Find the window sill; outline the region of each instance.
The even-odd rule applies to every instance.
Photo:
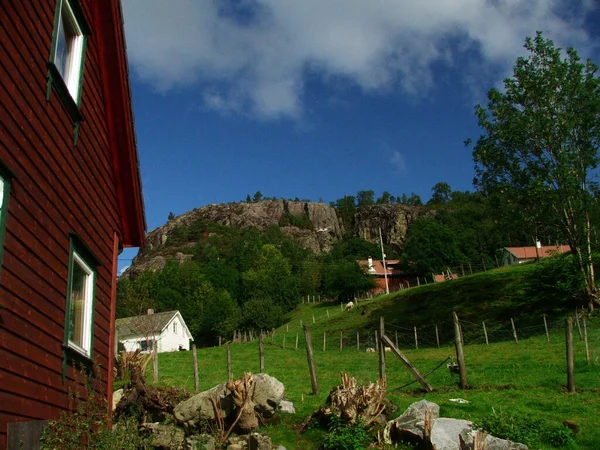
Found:
[[[74,122],[78,123],[83,121],[83,116],[79,107],[69,91],[59,71],[53,62],[47,62],[47,66],[49,71],[49,81],[54,87],[57,93],[69,115]],[[49,91],[48,92],[48,101],[49,99]]]
[[[82,353],[76,349],[72,347],[67,344],[62,344],[63,352],[65,360],[74,362],[75,364],[79,364],[85,367],[86,369],[91,370],[93,367],[94,362],[90,357]]]

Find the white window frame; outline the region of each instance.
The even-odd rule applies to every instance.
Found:
[[[173,333],[176,334],[177,334],[177,323],[175,320],[173,323]]]
[[[86,285],[84,303],[83,342],[83,346],[81,346],[71,340],[69,335],[68,346],[73,349],[89,358],[91,357],[92,331],[93,324],[92,321],[94,302],[94,298],[95,272],[77,252],[73,249],[73,265],[78,264],[87,275],[85,283]],[[73,314],[73,309],[71,304],[69,304],[69,322],[67,325],[69,328],[71,320],[75,320],[70,315]],[[69,293],[71,296],[73,279],[71,274],[69,281]],[[72,332],[69,329],[69,334]]]
[[[61,74],[64,82],[71,96],[76,103],[79,103],[82,71],[82,64],[84,53],[84,34],[82,28],[77,19],[69,0],[59,0],[59,5],[58,20],[56,33],[57,33],[52,54],[54,55],[53,62],[58,69],[57,63],[58,33],[64,33],[63,19],[66,17],[73,32],[71,48],[66,60],[65,67],[65,74]]]

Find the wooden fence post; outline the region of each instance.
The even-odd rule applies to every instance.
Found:
[[[316,322],[315,319],[314,313],[312,317],[313,321],[313,324]]]
[[[342,352],[343,348],[343,333],[344,332],[340,331],[340,352]]]
[[[375,341],[376,349],[378,352],[379,348],[379,344],[381,343],[379,343],[377,330],[375,330]]]
[[[464,359],[463,344],[461,338],[460,326],[458,317],[455,311],[453,311],[453,317],[455,336],[455,343],[457,358],[459,369],[460,385],[463,390],[467,388],[467,377],[465,363]]]
[[[283,337],[282,348],[285,349],[286,341],[286,336],[285,333]]]
[[[220,335],[218,338],[218,346],[220,347],[222,344],[222,339]]]
[[[414,330],[415,346],[416,349],[420,348],[418,346],[418,341],[417,328],[415,325]]]
[[[427,381],[413,364],[402,354],[398,348],[394,346],[390,338],[384,334],[382,340],[382,344],[387,344],[391,349],[408,369],[415,378],[424,387],[427,392],[433,391],[432,387]]]
[[[274,344],[275,333],[275,329],[273,327],[272,332],[272,344]]]
[[[470,274],[473,275],[473,272],[472,267],[470,261],[469,264]]]
[[[576,310],[575,314],[576,322],[578,330],[579,340],[582,341],[583,339],[582,331],[581,329],[579,316],[578,312],[578,308],[576,305]]]
[[[260,373],[264,373],[264,351],[263,340],[263,336],[262,329],[259,336],[259,371]]]
[[[386,378],[386,371],[385,350],[385,346],[383,342],[379,342],[379,378],[385,382]],[[380,316],[380,326],[379,328],[381,338],[385,335],[384,318]]]
[[[329,313],[329,309],[326,310],[327,315],[328,319],[330,317]]]
[[[574,367],[573,335],[573,321],[571,315],[565,319],[565,333],[566,349],[567,371],[567,386],[568,392],[575,392]]]
[[[583,317],[583,323],[584,339],[586,355],[586,361],[589,366],[590,363],[590,356],[588,340],[586,321],[585,317]]]
[[[327,351],[326,350],[326,332],[324,332],[323,335],[323,352]]]
[[[226,345],[227,361],[227,367],[228,379],[230,382],[233,378],[232,377],[231,358],[230,346],[229,344]]]
[[[193,342],[192,347],[193,364],[194,378],[194,382],[195,392],[199,392],[199,379],[198,368],[197,353],[196,344],[194,343]]]
[[[306,341],[307,357],[309,367],[312,389],[313,395],[318,395],[318,384],[313,352],[312,344],[311,339],[310,330],[308,326],[304,326],[305,340]]]
[[[158,384],[158,350],[157,352],[158,347],[158,343],[157,339],[155,339],[151,342],[153,342],[153,350],[152,348],[153,356],[153,378],[154,384]]]
[[[289,332],[289,324],[286,324],[286,333]]]
[[[357,332],[357,351],[360,351],[360,341],[359,332]]]
[[[297,352],[298,346],[299,334],[297,331],[295,345],[295,349]]]
[[[545,329],[545,331],[548,344],[550,342],[550,338],[549,334],[547,321],[546,316],[546,314],[544,314],[543,317]]]
[[[398,341],[398,334],[396,330],[395,333],[395,343],[397,348],[399,348]]]
[[[518,339],[516,330],[513,318],[511,318],[511,322],[512,326],[513,334],[515,341],[516,344],[518,344]]]
[[[486,345],[490,345],[489,344],[488,336],[486,328],[485,321],[481,322],[483,323],[483,329],[485,337]]]
[[[436,323],[435,329],[436,333],[436,337],[437,347],[440,348],[440,344],[439,335],[438,326]]]

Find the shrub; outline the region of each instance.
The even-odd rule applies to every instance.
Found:
[[[364,426],[361,422],[350,424],[346,423],[340,418],[336,416],[332,416],[330,420],[329,433],[323,443],[324,450],[362,450],[368,447],[372,440]]]
[[[584,281],[583,276],[577,265],[573,256],[569,254],[560,255],[543,259],[537,263],[528,283],[528,290],[531,296],[552,304],[556,304],[575,297],[578,294],[584,289]]]

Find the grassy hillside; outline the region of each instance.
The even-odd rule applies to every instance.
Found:
[[[480,424],[486,423],[492,427],[494,434],[525,442],[533,449],[571,448],[594,449],[600,441],[600,421],[597,416],[600,405],[600,320],[587,323],[590,340],[591,364],[586,363],[584,343],[575,338],[577,393],[566,394],[565,354],[563,317],[566,305],[530,301],[523,297],[523,284],[532,266],[522,267],[485,273],[450,282],[420,287],[361,303],[353,311],[342,311],[338,305],[328,303],[303,305],[288,317],[288,322],[278,329],[273,337],[265,340],[265,371],[285,383],[287,396],[296,404],[297,415],[280,417],[266,432],[278,443],[289,449],[316,449],[326,433],[322,430],[312,430],[302,435],[297,433],[298,426],[324,402],[330,390],[339,383],[339,372],[345,371],[365,383],[378,378],[377,354],[364,352],[364,347],[373,344],[373,333],[381,316],[385,317],[387,334],[394,339],[397,332],[402,350],[436,389],[433,393],[425,394],[413,380],[408,372],[395,356],[386,354],[388,396],[399,409],[397,415],[413,402],[424,398],[439,403],[442,416],[468,419]],[[465,335],[465,350],[469,389],[462,392],[457,386],[457,377],[449,373],[443,362],[455,353],[447,327],[453,308],[461,318]],[[159,355],[160,383],[193,389],[192,360],[189,351]],[[200,387],[203,391],[227,379],[226,350],[223,346],[198,350]],[[258,345],[256,341],[231,346],[233,376],[238,377],[247,371],[258,372]],[[310,395],[311,390],[303,335],[300,330],[300,322],[311,325],[320,390],[317,396]],[[511,342],[510,317],[514,317],[520,336],[519,344]],[[485,345],[481,325],[483,319],[489,325],[492,344]],[[582,427],[577,435],[569,432],[563,424],[564,419],[574,422]],[[549,315],[550,343],[546,341],[542,319],[543,312]],[[431,330],[437,323],[442,341],[439,349]],[[414,348],[414,325],[419,330],[419,349]],[[466,404],[451,402],[458,397],[468,400]],[[360,352],[356,346],[356,332],[361,338]],[[339,350],[340,331],[343,339],[343,352]],[[323,333],[327,339],[327,348],[323,351]],[[295,346],[297,332],[299,337],[298,350]]]

